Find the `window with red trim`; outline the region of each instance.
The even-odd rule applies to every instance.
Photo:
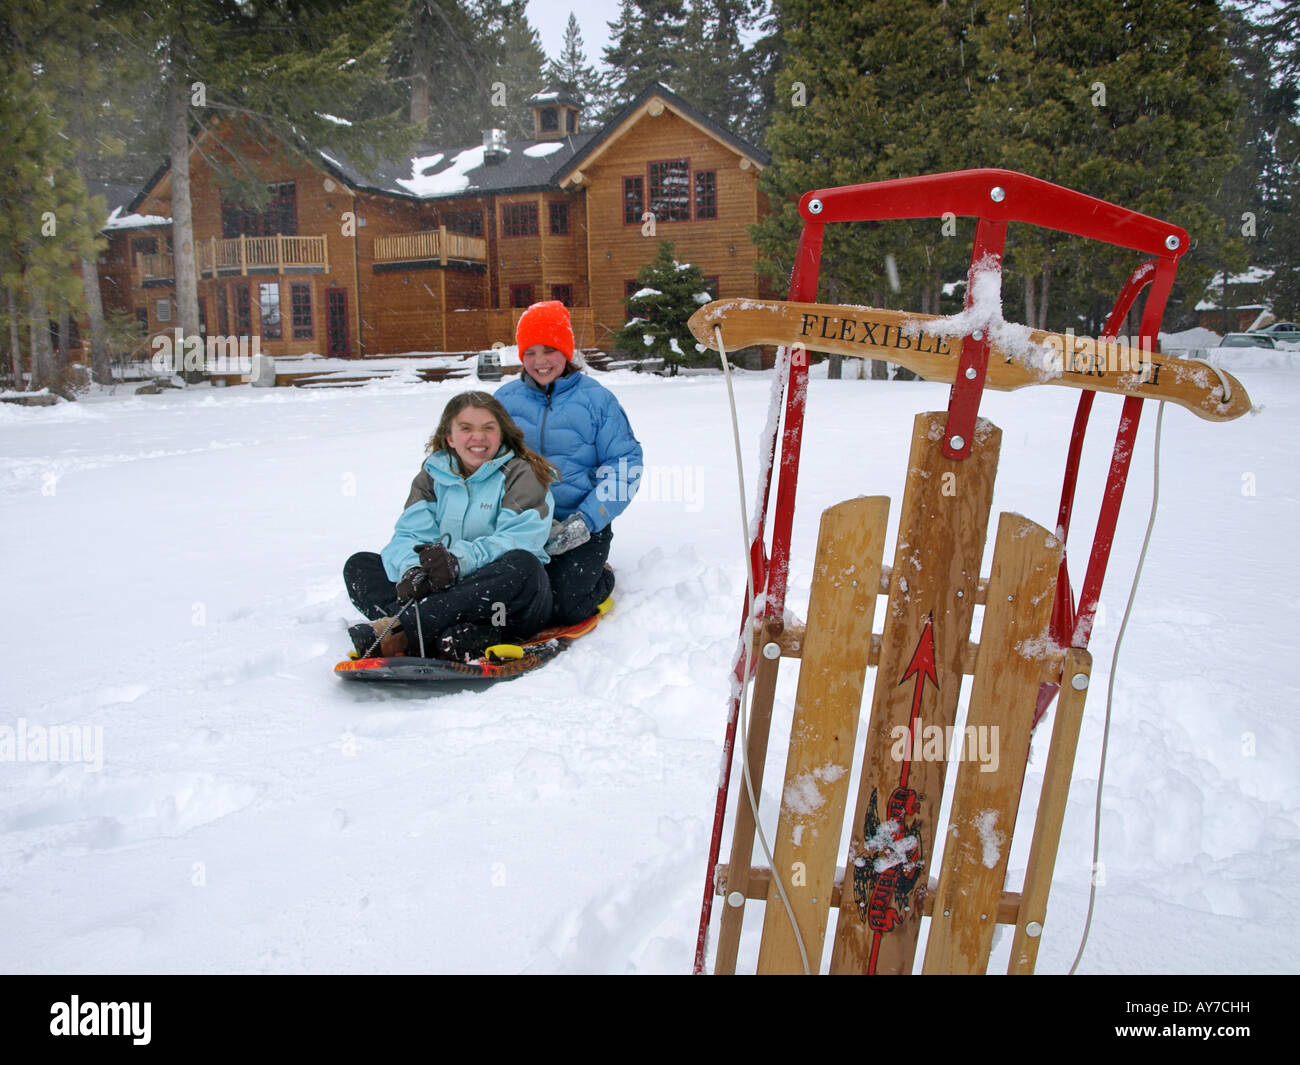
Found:
[[[550,235],[568,235],[570,231],[569,226],[569,204],[565,202],[550,202],[549,209]]]
[[[572,286],[568,284],[555,284],[551,286],[551,299],[561,302],[566,307],[573,307]]]
[[[291,294],[292,334],[295,340],[310,340],[313,336],[313,329],[311,287],[309,283],[291,283]]]
[[[624,223],[637,225],[641,223],[644,210],[644,180],[641,176],[623,178],[623,203]]]
[[[261,335],[263,339],[272,340],[282,339],[282,331],[279,283],[260,283],[258,287],[259,291],[259,305],[261,325]]]
[[[501,233],[503,237],[538,236],[538,212],[536,203],[525,204],[504,204],[501,208]]]
[[[656,222],[690,221],[690,198],[689,161],[684,159],[649,163],[649,210],[654,214]]]
[[[717,209],[716,171],[696,171],[695,176],[695,216],[696,220],[717,219]]]
[[[533,284],[511,284],[510,289],[511,308],[527,308],[533,304]]]
[[[235,286],[235,309],[236,331],[239,336],[251,336],[251,311],[249,286],[245,284]]]

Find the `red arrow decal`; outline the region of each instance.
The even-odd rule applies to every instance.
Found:
[[[907,787],[916,726],[926,677],[939,689],[935,664],[935,653],[932,629],[933,617],[931,613],[927,618],[916,648],[900,683],[905,683],[911,677],[915,676],[915,686],[908,728],[908,738],[904,756],[900,782],[901,787]]]

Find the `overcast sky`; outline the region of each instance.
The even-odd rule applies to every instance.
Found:
[[[609,42],[608,22],[617,19],[620,5],[618,0],[528,0],[527,15],[538,32],[548,59],[557,57],[562,47],[564,34],[570,12],[577,16],[587,60],[595,65],[601,61],[603,50]]]

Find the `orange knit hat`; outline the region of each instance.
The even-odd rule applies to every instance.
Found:
[[[528,348],[539,344],[561,351],[568,361],[573,357],[574,340],[569,312],[562,302],[553,300],[535,303],[525,311],[518,322],[516,336],[518,352],[521,356]]]

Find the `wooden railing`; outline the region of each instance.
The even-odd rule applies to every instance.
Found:
[[[173,253],[136,253],[135,280],[136,287],[141,287],[147,282],[158,280],[174,281]]]
[[[244,236],[228,239],[212,239],[196,244],[197,267],[200,276],[214,276],[214,272],[227,274],[274,270],[281,274],[288,272],[319,269],[328,271],[327,236],[278,236]]]
[[[487,247],[485,239],[448,232],[444,226],[436,230],[376,237],[373,243],[373,262],[392,262],[434,260],[444,263],[449,259],[479,262],[486,262]]]

